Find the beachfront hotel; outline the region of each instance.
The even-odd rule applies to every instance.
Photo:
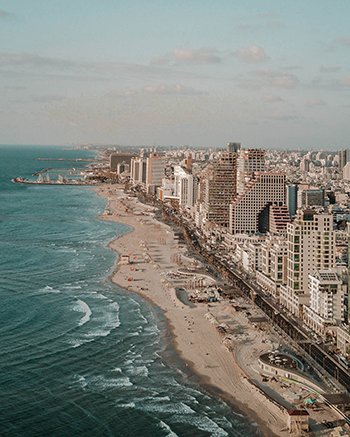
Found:
[[[148,192],[155,195],[155,188],[161,186],[165,173],[165,159],[157,153],[153,153],[147,158],[146,171],[146,184]]]
[[[333,229],[333,218],[331,214],[321,213],[311,209],[307,210],[298,210],[295,220],[287,225],[288,256],[287,271],[287,282],[286,286],[281,286],[280,291],[280,300],[281,304],[298,317],[302,315],[303,309],[303,305],[309,305],[310,301],[309,284],[309,276],[316,270],[327,270],[335,266],[335,237]]]

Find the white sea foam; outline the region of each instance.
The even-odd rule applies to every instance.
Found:
[[[178,415],[177,417],[181,422],[190,424],[195,426],[200,430],[208,432],[213,437],[226,437],[230,435],[222,428],[213,421],[213,420],[206,416],[198,416],[190,415],[192,416],[184,415]]]
[[[131,366],[127,369],[127,373],[130,375],[135,376],[140,376],[147,377],[149,373],[148,368],[145,366],[141,366],[135,367]]]
[[[44,293],[60,293],[61,291],[50,286],[45,286],[45,287],[39,290],[39,292]]]
[[[133,402],[131,402],[127,404],[118,404],[118,407],[127,408],[135,408],[135,403]]]
[[[85,377],[77,375],[75,375],[78,379],[77,383],[78,382],[84,389],[87,385],[87,383]]]
[[[68,340],[68,343],[72,345],[73,348],[76,348],[86,343],[93,342],[94,340],[94,338],[90,338],[92,339],[74,339]]]
[[[79,299],[77,299],[76,304],[73,308],[74,311],[82,312],[85,314],[84,315],[81,319],[78,324],[78,326],[81,326],[88,322],[92,313],[92,312],[89,306],[83,301]]]
[[[151,402],[144,405],[145,410],[152,412],[157,412],[174,414],[183,416],[190,415],[192,416],[197,413],[191,408],[187,405],[182,402],[176,403],[175,402],[165,403],[163,398],[156,398]],[[171,399],[166,399],[169,401]]]
[[[91,292],[91,294],[94,294],[94,298],[98,299],[109,300],[110,302],[110,299],[102,294],[97,292]]]
[[[91,380],[91,384],[97,387],[105,389],[106,388],[125,387],[129,387],[133,385],[129,378],[125,376],[122,376],[118,378],[106,378],[102,376],[97,376],[99,377],[93,377]]]
[[[132,337],[133,336],[139,336],[140,335],[139,332],[132,332],[134,333],[131,333],[128,335]]]
[[[165,422],[161,421],[159,422],[159,426],[169,432],[168,433],[167,435],[170,437],[178,437],[178,435],[171,430],[171,429]]]
[[[149,325],[146,327],[144,327],[144,332],[148,334],[148,335],[152,335],[157,334],[160,332],[159,327],[158,329],[157,325]]]
[[[136,359],[139,357],[136,357],[135,362],[134,360],[135,364],[141,364],[145,365],[146,364],[150,364],[154,362],[154,359],[145,359],[141,357],[143,359]]]

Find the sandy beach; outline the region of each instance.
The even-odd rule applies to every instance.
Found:
[[[269,400],[253,385],[248,380],[246,375],[257,375],[255,360],[258,355],[272,348],[272,342],[277,348],[281,339],[276,335],[252,327],[243,313],[235,312],[227,300],[220,300],[216,302],[195,304],[192,308],[177,298],[175,287],[185,287],[189,280],[188,276],[172,275],[181,267],[193,268],[195,261],[185,256],[186,248],[180,245],[171,227],[154,219],[154,208],[141,203],[134,197],[128,197],[120,187],[113,185],[100,188],[98,194],[108,200],[110,213],[106,212],[99,218],[126,224],[132,227],[131,231],[117,238],[110,245],[126,263],[118,265],[112,277],[112,281],[122,288],[138,293],[163,310],[170,330],[174,349],[180,358],[185,362],[188,369],[200,378],[200,383],[205,389],[227,401],[257,424],[262,435],[268,437],[282,437],[291,435],[287,429],[287,417],[285,411]],[[220,323],[224,323],[231,328],[230,347],[227,347],[227,339],[216,329]],[[262,315],[259,309],[242,299],[241,305],[248,306],[252,315]]]

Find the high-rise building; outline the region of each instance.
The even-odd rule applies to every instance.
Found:
[[[312,189],[300,189],[297,194],[297,207],[299,208],[315,206],[324,206],[324,202],[325,198],[324,189],[320,189],[314,188]]]
[[[222,152],[219,158],[208,166],[206,173],[203,179],[203,216],[206,227],[222,227],[227,228],[229,221],[229,206],[236,195],[237,167],[237,154],[233,152]]]
[[[251,179],[244,191],[234,199],[230,206],[230,213],[229,232],[233,234],[241,233],[254,234],[258,232],[264,233],[269,230],[269,222],[270,206],[274,205],[279,206],[285,206],[286,203],[285,188],[286,175],[282,173],[255,173],[253,179]]]
[[[349,155],[349,151],[346,149],[342,149],[338,151],[339,157],[339,169],[341,172],[348,161]]]
[[[131,182],[134,184],[138,184],[145,183],[146,181],[146,159],[142,157],[138,157],[136,158],[132,158],[131,160],[130,173]]]
[[[335,263],[335,238],[333,228],[333,218],[331,214],[318,213],[313,210],[298,210],[294,222],[287,224],[288,255],[287,274],[287,285],[280,288],[280,302],[294,314],[299,316],[302,309],[302,304],[309,304],[309,275],[316,270],[327,270],[334,267]]]
[[[227,151],[230,153],[238,153],[241,147],[241,143],[233,142],[228,142],[227,145]]]
[[[265,150],[259,149],[243,149],[239,151],[237,166],[237,190],[238,194],[244,191],[245,187],[253,176],[254,172],[265,172]]]
[[[119,152],[110,155],[110,166],[111,170],[116,170],[118,165],[118,164],[123,163],[130,165],[131,163],[131,159],[136,157],[136,153],[129,153]]]
[[[150,185],[157,186],[162,186],[162,180],[165,175],[165,159],[160,157],[158,153],[153,153],[147,159],[146,183],[149,187]]]
[[[304,157],[300,163],[300,170],[304,172],[309,172],[310,170],[310,161],[307,159],[305,158]]]
[[[192,207],[196,201],[197,187],[197,181],[196,177],[189,172],[186,168],[176,165],[174,168],[174,182],[175,190],[174,195],[179,197],[179,202],[180,206],[185,206]]]
[[[292,185],[287,185],[287,194],[286,192],[287,198],[287,204],[289,213],[292,218],[295,216],[297,209],[297,201],[298,185],[294,184]]]

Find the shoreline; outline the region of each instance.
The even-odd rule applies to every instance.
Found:
[[[252,365],[253,353],[266,352],[271,346],[271,334],[251,327],[243,314],[232,314],[232,305],[223,300],[213,303],[196,303],[194,308],[177,299],[175,287],[180,286],[185,287],[186,279],[175,277],[169,272],[176,272],[180,266],[175,260],[181,259],[182,264],[189,266],[193,260],[185,255],[186,247],[180,246],[173,230],[166,224],[154,218],[155,207],[143,204],[137,198],[126,195],[120,186],[112,185],[98,188],[97,194],[108,201],[108,209],[98,218],[131,226],[130,230],[109,243],[108,247],[120,254],[114,272],[110,275],[111,281],[122,289],[135,292],[161,310],[166,322],[165,340],[176,355],[185,364],[185,373],[206,391],[228,404],[234,412],[243,416],[251,422],[251,426],[257,426],[261,435],[265,437],[282,437],[290,435],[287,425],[287,415],[246,378]],[[216,328],[219,323],[230,323],[237,333],[236,338],[230,347],[225,346],[225,340]],[[122,258],[131,261],[120,264]],[[253,380],[258,377],[255,373]]]

